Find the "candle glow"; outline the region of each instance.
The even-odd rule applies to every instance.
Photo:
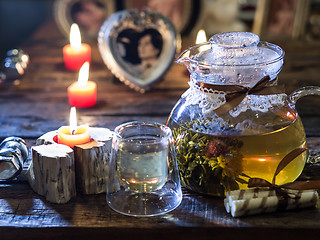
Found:
[[[77,84],[79,88],[85,88],[88,82],[89,74],[89,63],[87,62],[85,62],[81,68],[79,72],[78,82]]]
[[[97,94],[97,87],[96,83],[92,81],[88,81],[89,73],[89,63],[87,62],[85,63],[84,63],[79,72],[79,74],[78,81],[70,85],[67,90],[68,91],[68,95],[69,103],[71,106],[83,108],[91,107],[95,105],[96,104]]]
[[[201,44],[207,42],[207,39],[205,31],[202,28],[200,31],[199,29],[196,39],[196,44]],[[200,47],[199,46],[199,51],[205,51],[209,49],[210,49],[210,45],[206,44],[208,45],[204,45]]]
[[[76,112],[76,108],[74,107],[72,107],[70,111],[70,124],[69,122],[70,128],[70,134],[73,135],[76,133],[77,129],[77,123]]]
[[[58,143],[66,145],[72,148],[76,145],[79,145],[84,144],[90,141],[90,134],[88,128],[85,126],[77,126],[76,111],[77,110],[73,107],[70,111],[70,126],[63,126],[58,129]]]
[[[79,28],[77,24],[72,24],[70,31],[70,44],[64,46],[63,51],[64,62],[65,66],[68,70],[75,71],[79,70],[83,64],[83,63],[88,62],[90,62],[91,58],[91,48],[88,44],[82,43],[81,42],[81,36]]]
[[[71,25],[70,34],[70,44],[72,48],[79,51],[81,48],[81,36],[79,28],[77,24],[73,24]]]
[[[207,40],[205,31],[202,29],[200,31],[199,29],[196,39],[196,44],[198,44],[206,42]]]

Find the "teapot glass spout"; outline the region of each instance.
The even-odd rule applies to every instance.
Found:
[[[211,46],[210,42],[203,42],[205,43],[197,44],[185,50],[177,57],[176,62],[185,66],[186,66],[190,73],[191,73],[194,71],[194,67],[202,63],[198,61],[201,59],[197,59],[197,56],[211,50]]]

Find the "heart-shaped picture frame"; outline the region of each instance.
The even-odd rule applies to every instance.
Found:
[[[124,10],[112,14],[104,23],[99,31],[98,40],[98,44],[100,53],[104,62],[113,74],[120,80],[130,87],[142,93],[149,89],[154,84],[160,80],[169,69],[173,62],[177,51],[179,48],[180,39],[172,23],[166,17],[159,13],[148,10],[144,10],[140,12],[136,10]]]

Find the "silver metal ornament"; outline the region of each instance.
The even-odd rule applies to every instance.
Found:
[[[3,71],[6,77],[6,80],[11,81],[18,79],[24,74],[26,69],[27,69],[29,62],[29,55],[24,52],[23,50],[19,49],[13,49],[8,51],[6,56],[4,60]]]
[[[26,142],[22,139],[18,137],[8,137],[1,142],[0,147],[0,180],[10,180],[14,178],[20,174],[23,168],[23,163],[27,160],[28,156],[28,150]]]

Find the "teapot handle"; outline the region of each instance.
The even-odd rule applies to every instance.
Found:
[[[295,105],[297,101],[298,100],[302,97],[310,95],[320,95],[320,87],[318,86],[309,86],[305,87],[298,89],[289,95],[289,99],[291,104]]]

